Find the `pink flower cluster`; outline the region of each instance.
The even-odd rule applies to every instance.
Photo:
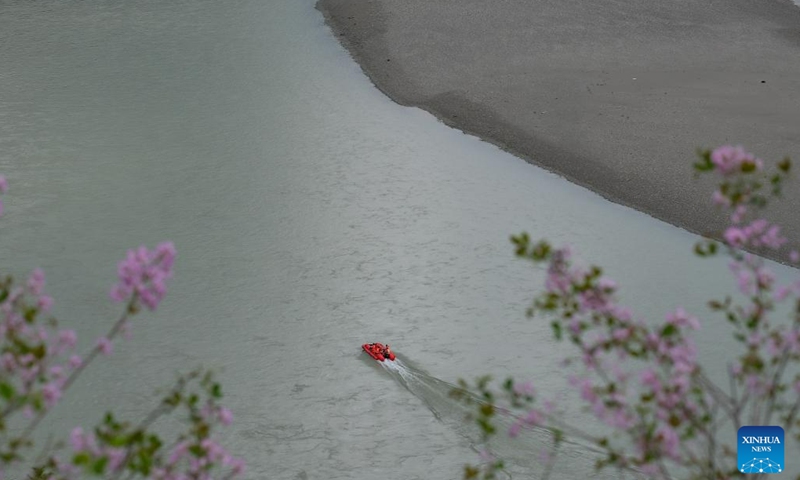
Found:
[[[763,161],[754,157],[753,155],[747,152],[740,146],[721,146],[714,150],[711,155],[711,160],[718,172],[725,176],[732,175],[741,171],[743,166],[747,164],[752,166],[757,170],[763,169]]]
[[[13,398],[7,398],[9,403],[22,408],[26,416],[32,416],[34,411],[53,407],[61,398],[64,385],[69,373],[80,366],[82,360],[76,355],[63,359],[76,346],[77,336],[73,330],[59,330],[54,322],[48,324],[38,321],[40,315],[47,312],[52,306],[53,300],[44,293],[45,276],[41,269],[36,269],[30,276],[25,287],[11,287],[5,300],[0,305],[2,320],[0,324],[0,335],[2,342],[0,349],[0,382],[13,389]]]
[[[76,455],[82,454],[93,460],[104,458],[107,460],[106,467],[108,473],[119,473],[124,469],[128,452],[125,448],[115,447],[101,444],[93,432],[85,432],[81,427],[75,427],[70,434],[70,444],[72,449]],[[80,467],[72,463],[55,460],[56,468],[62,479],[75,479],[80,478],[83,472]]]
[[[146,454],[152,463],[152,468],[147,478],[154,480],[211,480],[215,478],[233,478],[243,473],[245,468],[243,460],[232,455],[206,434],[198,436],[191,435],[191,439],[183,439],[166,449],[161,449],[160,444],[151,452]],[[70,442],[72,449],[71,461],[63,461],[53,456],[50,464],[54,471],[53,480],[76,480],[82,477],[86,468],[102,463],[103,467],[102,473],[111,477],[122,474],[129,466],[129,461],[138,457],[139,449],[148,446],[133,443],[126,445],[108,441],[108,432],[116,432],[112,438],[133,438],[130,431],[119,431],[120,423],[109,427],[100,427],[97,431],[100,437],[93,432],[85,432],[80,426],[73,429],[70,436]],[[226,408],[210,402],[199,411],[200,418],[195,418],[209,427],[216,422],[226,426],[232,422],[232,413]]]
[[[152,252],[143,246],[128,251],[125,259],[119,263],[118,268],[119,283],[112,288],[111,297],[114,301],[120,302],[127,301],[133,293],[148,309],[155,310],[166,293],[166,281],[171,278],[176,251],[171,241],[159,244]]]
[[[745,222],[750,206],[762,208],[769,202],[764,187],[769,186],[773,195],[780,195],[781,183],[792,166],[788,159],[777,164],[778,172],[763,180],[764,163],[741,147],[723,146],[700,154],[702,161],[694,165],[699,172],[714,171],[724,178],[713,198],[715,204],[731,209],[731,223],[722,236],[734,261],[730,264],[741,290],[750,300],[749,306],[735,306],[730,298],[708,303],[713,310],[722,312],[735,328],[733,337],[741,341],[746,350],[732,369],[731,395],[712,384],[698,363],[698,352],[690,332],[700,328],[699,320],[680,308],[666,315],[665,322],[652,326],[634,319],[630,310],[615,303],[616,282],[603,276],[599,267],[588,269],[572,266],[570,248],[554,249],[545,241],[532,245],[527,234],[512,237],[517,255],[537,262],[548,261],[545,289],[536,299],[528,315],[540,310],[553,320],[554,337],[562,340],[563,332],[578,349],[586,375],[569,379],[596,417],[614,429],[615,437],[592,438],[608,455],[598,462],[599,468],[611,465],[624,469],[633,469],[652,478],[673,478],[669,466],[692,470],[698,478],[727,478],[727,474],[713,463],[717,450],[705,456],[706,449],[716,444],[715,430],[720,412],[735,416],[749,414],[768,422],[774,413],[789,415],[780,419],[792,426],[800,414],[800,373],[788,384],[780,378],[789,362],[800,363],[800,314],[796,314],[792,325],[771,326],[766,316],[792,293],[800,296],[800,280],[792,286],[778,286],[775,275],[764,267],[763,259],[737,250],[741,248],[779,249],[788,243],[778,227],[761,218]],[[550,424],[550,413],[527,406],[535,401],[531,385],[515,385],[510,378],[505,387],[513,407],[527,412],[508,429],[509,436],[517,437],[525,427]],[[712,256],[718,251],[716,242],[701,243],[694,249],[699,256]],[[635,375],[623,370],[633,365],[634,360],[645,364]],[[615,440],[620,433],[629,436],[630,440],[618,446]],[[800,262],[800,253],[793,251],[788,255],[793,264]],[[572,425],[565,426],[581,435],[590,436]],[[563,433],[564,423],[552,424]],[[745,385],[742,395],[736,385]],[[788,390],[788,398],[778,398]],[[479,388],[487,394],[479,380]]]
[[[613,298],[617,284],[599,275],[599,269],[585,270],[570,266],[568,249],[557,250],[550,256],[544,293],[535,304],[548,310],[559,310],[572,341],[581,350],[583,363],[589,372],[597,372],[597,384],[590,377],[570,379],[597,418],[617,430],[628,432],[634,440],[636,454],[628,459],[615,457],[618,464],[626,462],[654,475],[663,476],[663,466],[656,463],[659,458],[682,462],[681,439],[691,438],[702,425],[716,400],[700,379],[701,369],[697,361],[697,348],[687,332],[700,328],[699,320],[680,308],[667,315],[665,324],[650,328],[639,322],[632,322],[630,311],[615,305]],[[740,291],[751,298],[757,298],[750,307],[729,311],[729,318],[739,322],[749,334],[744,338],[748,350],[732,373],[756,399],[774,396],[781,388],[767,365],[779,365],[787,358],[800,359],[800,326],[771,328],[765,318],[767,311],[773,309],[770,300],[783,301],[792,293],[800,294],[800,282],[790,287],[776,285],[775,275],[764,267],[764,261],[751,254],[732,253],[735,259],[730,265],[737,279]],[[740,180],[728,180],[714,195],[715,204],[732,207],[731,224],[722,234],[726,244],[735,249],[746,247],[778,249],[788,243],[778,227],[761,218],[741,226],[748,211],[745,203],[763,206],[764,198],[751,196],[761,185]],[[739,147],[726,147],[715,149],[709,156],[714,169],[724,177],[760,171],[764,163]],[[639,373],[637,389],[630,395],[627,374],[620,371],[609,356],[615,353],[620,358],[635,357],[649,364]],[[799,252],[793,251],[788,256],[793,263],[800,261]],[[800,375],[792,386],[800,393]],[[509,433],[518,435],[520,426],[516,424]],[[788,173],[788,163],[780,168]],[[727,308],[717,301],[720,310]],[[778,175],[771,182],[779,183]]]
[[[675,460],[679,458],[678,441],[681,425],[688,425],[700,410],[700,405],[688,394],[695,383],[693,376],[698,370],[696,346],[684,331],[700,329],[699,321],[681,308],[668,314],[663,325],[651,329],[641,322],[634,322],[630,310],[617,304],[613,298],[618,285],[611,279],[601,276],[598,269],[589,270],[570,266],[568,248],[553,251],[548,269],[543,299],[557,299],[555,303],[562,306],[562,314],[572,341],[581,349],[583,365],[590,371],[601,372],[601,382],[596,384],[589,377],[581,378],[575,377],[570,380],[596,417],[618,431],[641,432],[641,421],[649,425],[650,436],[639,436],[639,449],[635,458],[628,459],[640,466],[647,465],[650,459],[665,457]],[[648,367],[640,375],[641,387],[634,393],[629,393],[628,374],[620,370],[614,359],[626,358],[633,354],[644,355],[642,360],[655,362],[656,368]],[[532,409],[526,417],[512,426],[508,433],[515,437],[523,427],[539,424],[542,420],[541,412]],[[642,394],[649,398],[644,410],[637,403]]]
[[[723,237],[727,244],[736,248],[743,248],[748,246],[757,247],[765,247],[773,249],[778,249],[786,243],[788,239],[780,235],[780,226],[771,224],[766,219],[756,219],[748,225],[741,227],[734,225],[728,227],[724,232]]]
[[[246,468],[242,459],[234,457],[220,444],[209,438],[205,438],[198,443],[187,441],[180,442],[170,452],[165,465],[155,468],[151,478],[155,480],[213,480],[214,476],[211,467],[216,465],[230,469],[230,476],[236,476],[242,474]],[[198,455],[190,451],[193,446],[202,453]]]

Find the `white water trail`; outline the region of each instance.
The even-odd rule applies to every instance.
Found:
[[[468,414],[476,412],[476,405],[469,405],[450,396],[450,393],[458,386],[434,377],[407,359],[398,358],[394,361],[379,362],[385,371],[426,405],[438,420],[449,426],[469,441],[472,448],[479,453],[488,447],[495,456],[504,460],[506,467],[505,473],[510,478],[539,478],[544,471],[546,465],[542,457],[543,452],[551,452],[552,440],[552,432],[545,428],[528,428],[516,438],[508,437],[507,432],[516,419],[511,413],[498,413],[494,418],[494,424],[498,432],[487,445],[481,440],[480,429],[476,423],[467,419]],[[587,445],[565,441],[559,449],[550,479],[574,479],[576,470],[592,479],[607,479],[634,478],[629,474],[615,470],[594,471],[594,466],[598,456],[598,452]],[[478,456],[464,461],[475,464],[480,462]],[[472,396],[476,403],[482,401],[476,396]],[[561,473],[560,465],[569,475]]]

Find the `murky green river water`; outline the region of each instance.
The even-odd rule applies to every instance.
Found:
[[[475,459],[466,429],[458,427],[459,408],[442,397],[447,382],[481,373],[512,374],[535,381],[544,392],[562,390],[561,347],[551,341],[548,324],[526,319],[523,312],[541,282],[541,274],[513,256],[508,236],[521,231],[574,245],[584,259],[600,264],[623,285],[623,299],[645,317],[658,318],[679,303],[702,315],[704,301],[733,287],[722,262],[696,262],[690,252],[694,236],[617,205],[435,121],[428,113],[395,105],[375,89],[332,36],[310,0],[87,1],[4,2],[0,6],[0,169],[11,184],[0,229],[0,266],[20,276],[38,265],[46,270],[57,317],[76,328],[86,347],[102,334],[119,310],[106,295],[115,278],[115,264],[129,247],[171,239],[179,250],[175,279],[160,312],[137,319],[132,341],[118,345],[114,356],[92,367],[44,427],[44,433],[65,434],[72,425],[93,423],[107,407],[132,417],[150,409],[153,390],[171,383],[175,373],[200,365],[222,368],[227,402],[237,415],[224,440],[249,463],[248,479],[459,478],[462,465]],[[386,341],[418,370],[409,381],[369,363],[358,347],[366,341]],[[704,359],[722,367],[727,346],[720,319],[705,315],[699,341]],[[588,458],[576,450],[561,472],[565,479],[588,475]],[[533,457],[514,467],[527,476],[539,469]],[[579,419],[578,402],[565,401]],[[780,267],[780,278],[790,278],[790,270]]]

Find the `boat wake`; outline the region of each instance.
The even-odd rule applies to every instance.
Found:
[[[489,451],[497,457],[503,459],[506,468],[504,472],[509,478],[538,478],[544,473],[547,463],[544,455],[552,449],[553,433],[545,428],[529,428],[515,438],[508,437],[507,432],[517,418],[509,412],[501,412],[495,416],[494,424],[498,431],[487,446],[481,439],[480,429],[474,420],[468,420],[468,415],[476,411],[476,405],[469,405],[450,396],[456,385],[434,377],[407,359],[398,357],[394,362],[378,362],[389,375],[424,403],[438,420],[454,429],[458,434],[467,439],[471,447],[477,452]],[[589,446],[565,441],[558,451],[549,478],[560,480],[574,479],[583,476],[600,479],[636,478],[616,470],[596,472],[594,466],[599,453]],[[477,454],[475,459],[464,459],[473,464],[481,463]],[[478,397],[472,396],[476,403],[482,402]]]

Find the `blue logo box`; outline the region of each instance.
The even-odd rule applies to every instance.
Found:
[[[764,473],[780,473],[785,470],[784,441],[784,429],[779,426],[743,426],[738,431],[738,436],[737,440],[738,468],[740,472],[757,474]]]

